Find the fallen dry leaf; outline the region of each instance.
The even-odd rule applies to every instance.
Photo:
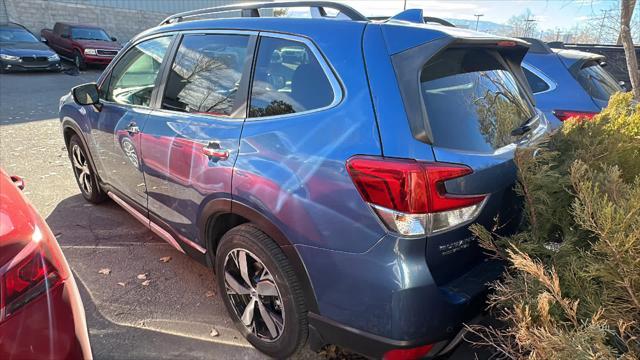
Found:
[[[170,261],[171,260],[171,256],[164,256],[166,257],[162,257],[158,260],[160,260],[160,262],[166,263]]]
[[[147,279],[147,273],[145,273],[137,275],[137,279],[143,280]]]
[[[207,291],[205,295],[207,296],[205,297],[211,297],[215,296],[215,292],[213,291]]]
[[[219,336],[219,332],[214,328],[213,327],[210,333],[211,338],[212,337],[216,337]]]
[[[125,287],[126,283],[122,282],[118,282],[117,284],[123,287]]]
[[[105,268],[101,269],[97,272],[103,275],[109,275],[111,272],[112,271],[108,268]]]
[[[146,286],[148,286],[150,284],[150,280],[146,280],[142,282],[141,285]]]

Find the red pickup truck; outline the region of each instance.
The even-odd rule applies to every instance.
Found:
[[[85,25],[76,25],[58,22],[55,25],[53,30],[44,28],[41,32],[41,36],[48,45],[62,57],[72,60],[80,70],[84,70],[88,64],[97,64],[104,65],[109,64],[121,48],[121,46],[114,37],[110,37],[105,30],[98,27]]]

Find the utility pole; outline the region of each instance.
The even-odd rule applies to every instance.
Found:
[[[536,21],[535,19],[531,19],[529,14],[527,14],[527,18],[525,21],[525,28],[524,35],[522,36],[527,37],[529,34],[530,30],[532,30],[533,29],[532,24]]]
[[[608,10],[601,10],[602,14],[603,12],[602,20],[599,31],[597,39],[596,44],[600,44],[602,34],[605,23],[608,13],[609,13],[613,10],[610,9]]]
[[[407,8],[407,0],[404,0],[404,10],[408,9]]]
[[[475,16],[477,20],[476,19],[476,24],[475,28],[476,32],[478,29],[479,21],[480,17],[484,16],[484,14],[477,14],[473,15]]]

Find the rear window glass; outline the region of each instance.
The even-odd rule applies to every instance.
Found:
[[[609,97],[615,93],[622,90],[621,88],[614,78],[603,68],[595,61],[588,62],[575,74],[576,78],[581,85],[590,96],[596,99],[608,101]]]
[[[422,69],[421,78],[421,90],[434,140],[436,146],[480,152],[491,152],[512,142],[516,139],[511,136],[511,131],[525,122],[535,114],[513,74],[507,68],[498,52],[488,49],[448,49],[428,62]]]
[[[524,73],[526,77],[528,83],[531,89],[534,94],[543,92],[549,90],[550,86],[540,77],[535,74],[531,71],[525,68],[523,68]]]

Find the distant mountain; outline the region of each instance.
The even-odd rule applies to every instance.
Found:
[[[509,26],[503,24],[499,24],[494,22],[480,20],[478,23],[478,31],[485,32],[494,33],[508,30]],[[471,29],[474,30],[476,29],[476,20],[459,19],[449,18],[445,19],[458,27]]]

